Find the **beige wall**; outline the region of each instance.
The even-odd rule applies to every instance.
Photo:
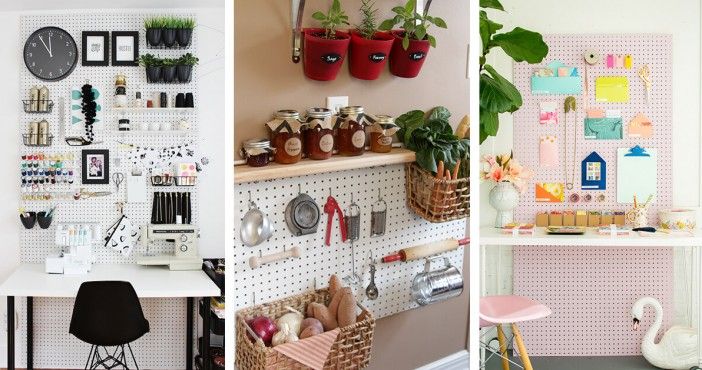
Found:
[[[290,2],[286,0],[237,0],[235,6],[235,151],[239,150],[241,141],[249,138],[266,135],[263,124],[277,109],[288,108],[302,110],[312,106],[324,106],[326,96],[349,95],[351,104],[363,105],[368,112],[390,114],[396,116],[412,109],[425,109],[444,104],[453,114],[453,125],[468,112],[468,81],[466,77],[468,39],[468,1],[461,0],[434,1],[431,6],[431,13],[444,18],[449,26],[448,30],[434,29],[439,47],[430,51],[419,78],[411,79],[396,78],[387,71],[376,81],[364,81],[353,79],[348,72],[348,66],[344,65],[337,79],[331,82],[318,82],[304,78],[301,64],[293,64],[290,60]],[[466,348],[468,320],[468,282],[466,277],[464,294],[460,297],[443,303],[405,312],[378,321],[374,341],[371,369],[412,369]],[[305,26],[309,26],[312,12],[326,8],[330,2],[326,0],[308,0],[305,15]],[[404,2],[400,0],[376,0],[381,20],[388,16],[389,9]],[[358,21],[359,0],[343,0],[342,4],[354,23]],[[468,276],[468,254],[466,250],[463,276]]]

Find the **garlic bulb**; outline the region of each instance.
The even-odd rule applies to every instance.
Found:
[[[287,323],[283,323],[280,330],[273,335],[272,342],[272,346],[276,346],[281,344],[294,342],[299,340],[298,336],[291,331]]]
[[[277,327],[282,327],[283,324],[287,324],[290,330],[290,332],[296,334],[294,335],[299,335],[301,331],[301,324],[304,318],[304,315],[290,307],[286,307],[290,312],[285,314],[276,320]]]

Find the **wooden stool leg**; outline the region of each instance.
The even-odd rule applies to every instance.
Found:
[[[521,335],[517,326],[513,323],[511,325],[515,340],[518,347],[520,357],[524,366],[524,370],[533,370],[528,354]]]
[[[502,364],[503,370],[510,370],[510,365],[508,360],[506,357],[508,356],[507,349],[506,339],[501,324],[497,324],[497,333],[498,337],[500,354],[504,357],[500,360],[502,360]]]

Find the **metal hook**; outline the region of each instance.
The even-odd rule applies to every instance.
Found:
[[[256,304],[256,293],[254,292],[252,292],[253,302],[254,307]]]
[[[332,189],[330,186],[329,191],[329,195],[331,198],[332,194]]]
[[[378,192],[378,201],[382,201],[383,200],[382,197],[381,190],[379,187]]]
[[[301,184],[298,184],[298,195],[302,194],[301,193]]]
[[[305,0],[291,0],[291,21],[293,22],[292,27],[292,59],[293,63],[299,63],[301,54],[302,46],[301,37],[302,39],[301,31],[303,15],[304,14]]]
[[[259,250],[259,257],[262,257],[262,252],[263,251]]]

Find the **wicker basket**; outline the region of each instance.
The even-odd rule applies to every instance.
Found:
[[[246,321],[260,315],[264,315],[271,318],[277,318],[288,312],[286,305],[302,312],[306,312],[307,305],[312,302],[317,302],[328,304],[330,299],[327,289],[322,289],[288,297],[280,300],[239,310],[236,314],[236,365],[239,370],[287,369],[309,369],[308,367],[264,345],[260,339],[253,343],[247,333],[247,326]],[[352,325],[341,328],[335,342],[332,346],[328,357],[324,365],[324,369],[358,369],[367,367],[370,361],[371,349],[375,321],[371,313],[359,304],[362,311],[361,316],[362,320]]]
[[[470,210],[470,183],[469,178],[461,178],[453,180],[438,180],[429,172],[423,169],[414,162],[406,164],[406,190],[408,206],[416,213],[428,221],[438,223],[467,218]]]

